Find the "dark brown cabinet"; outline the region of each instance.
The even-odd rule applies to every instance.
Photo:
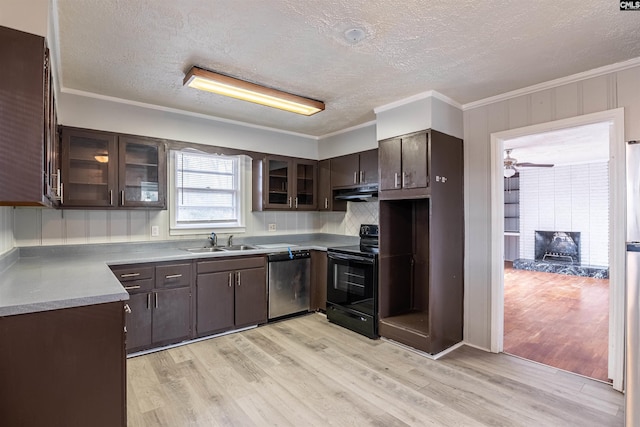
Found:
[[[265,259],[261,257],[245,257],[225,260],[200,261],[196,264],[198,273],[196,286],[197,290],[196,303],[197,310],[196,330],[198,336],[202,336],[242,327],[266,323],[267,319],[267,293]]]
[[[327,159],[318,162],[318,204],[319,202],[318,211],[346,211],[347,206],[347,202],[343,200],[335,200],[333,197],[331,178],[332,174],[331,169],[332,159]]]
[[[266,156],[262,160],[254,161],[254,167],[253,210],[315,210],[317,206],[317,161],[312,160],[298,159],[280,156]]]
[[[170,262],[157,264],[139,264],[115,266],[111,268],[113,272],[130,294],[130,299],[127,303],[129,311],[126,318],[127,334],[127,349],[129,353],[163,345],[179,342],[192,337],[192,272],[193,266],[191,262],[183,263]]]
[[[328,265],[327,254],[323,251],[311,251],[311,281],[310,304],[310,310],[315,311],[326,311]]]
[[[382,336],[432,354],[440,352],[462,340],[463,304],[464,216],[463,193],[463,154],[461,139],[429,130],[428,164],[423,165],[423,170],[430,170],[434,178],[427,193],[409,192],[410,197],[399,199],[399,194],[393,194],[393,200],[380,200],[379,332]],[[384,149],[381,144],[381,158]],[[381,160],[381,170],[385,167]]]
[[[126,369],[123,301],[10,316],[0,317],[0,340],[4,344],[0,356],[0,407],[3,426],[92,426],[101,427],[126,426]]]
[[[380,184],[379,182],[380,199],[397,199],[426,196],[430,182],[429,177],[429,139],[432,135],[432,131],[423,131],[398,137],[386,139],[379,142]]]
[[[21,206],[53,206],[57,203],[59,189],[57,168],[57,126],[55,102],[52,83],[49,53],[43,37],[0,26],[0,55],[2,62],[0,69],[0,109],[2,116],[0,125],[0,205]]]
[[[337,157],[331,159],[331,184],[332,188],[351,187],[355,185],[365,185],[378,183],[378,149],[374,149],[358,153]]]
[[[166,156],[164,142],[154,139],[121,135],[108,132],[65,127],[62,132],[62,206],[67,207],[131,208],[166,208]]]

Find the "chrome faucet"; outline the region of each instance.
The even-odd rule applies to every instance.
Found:
[[[215,232],[212,232],[208,238],[211,244],[211,246],[216,247],[217,245],[217,236]]]
[[[228,239],[227,246],[233,246],[233,241],[232,243],[233,235],[229,235]]]

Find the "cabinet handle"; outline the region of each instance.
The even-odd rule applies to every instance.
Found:
[[[241,281],[240,272],[236,272],[236,283],[238,287],[241,285]]]
[[[398,188],[399,187],[398,174],[399,173],[395,173],[394,176],[394,184],[395,188]]]
[[[57,169],[57,175],[56,173],[57,182],[57,186],[56,197],[57,195],[60,199],[61,201],[62,197],[62,186],[60,169]]]
[[[292,208],[292,197],[289,197],[289,208]]]
[[[172,275],[167,275],[166,274],[165,279],[173,279],[182,277],[182,274],[174,274]]]
[[[147,294],[147,309],[150,309],[151,307],[151,293]]]
[[[363,183],[364,181],[364,171],[360,171],[360,183]]]
[[[358,180],[358,172],[356,171],[354,171],[354,182],[352,183],[356,184],[358,183],[357,178]]]
[[[137,285],[133,286],[127,286],[123,288],[128,291],[131,290],[140,289],[141,286],[140,285]]]
[[[112,206],[113,204],[113,191],[111,190],[109,190],[109,205]]]
[[[127,304],[124,305],[124,310],[127,314],[131,314],[132,311],[131,310],[130,306]]]
[[[122,274],[119,276],[122,278],[127,278],[136,277],[140,275],[139,271],[138,273],[134,273]]]
[[[125,195],[124,190],[121,190],[121,206],[125,206]]]
[[[60,183],[60,200],[62,204],[64,201],[63,195],[64,195],[63,183]]]
[[[228,286],[231,287],[232,287],[232,273],[230,272],[228,276]]]
[[[155,299],[155,308],[158,308],[158,295],[157,291],[154,295]]]
[[[328,209],[328,199],[329,198],[325,197],[325,202],[324,206],[325,204],[325,209]]]
[[[406,173],[404,172],[402,172],[402,187],[404,188],[406,185]]]
[[[295,207],[297,210],[298,206],[298,197],[295,197]]]

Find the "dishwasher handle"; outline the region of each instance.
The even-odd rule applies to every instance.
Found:
[[[296,251],[292,251],[279,253],[275,253],[267,255],[268,262],[277,262],[290,261],[309,258],[311,258],[310,251],[306,250],[300,250]]]

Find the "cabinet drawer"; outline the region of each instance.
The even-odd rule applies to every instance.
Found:
[[[128,293],[133,294],[141,292],[146,292],[152,290],[154,286],[154,279],[143,279],[141,280],[134,280],[123,282],[121,282],[124,288]]]
[[[218,261],[201,261],[197,263],[197,270],[198,274],[224,271],[239,270],[243,269],[265,267],[265,257],[248,257],[246,258],[227,259]]]
[[[158,266],[156,268],[156,278],[155,283],[158,288],[189,286],[191,282],[191,270],[192,266],[189,262],[188,264],[174,264]]]
[[[121,266],[117,266],[111,267],[112,272],[114,273],[120,282],[140,281],[148,279],[152,281],[154,276],[154,267],[150,265],[125,265]]]

